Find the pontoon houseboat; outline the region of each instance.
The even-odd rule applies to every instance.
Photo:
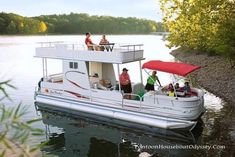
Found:
[[[128,45],[119,45],[115,44],[111,51],[90,51],[85,48],[75,44],[53,43],[41,43],[40,47],[36,48],[36,57],[42,58],[43,68],[43,76],[35,92],[35,103],[44,104],[44,107],[52,107],[61,111],[68,112],[72,114],[77,114],[82,113],[89,117],[94,114],[104,120],[124,121],[132,124],[169,129],[185,129],[189,130],[193,129],[196,124],[198,119],[204,111],[204,92],[196,88],[190,88],[194,94],[186,96],[179,95],[175,90],[175,97],[168,96],[167,92],[160,90],[146,92],[144,89],[142,75],[142,69],[158,70],[178,75],[184,76],[200,67],[182,63],[177,63],[157,61],[156,60],[147,62],[142,65],[143,57],[143,53],[142,44]],[[139,62],[140,78],[141,81],[137,83],[132,83],[133,92],[124,94],[120,87],[119,79],[120,69],[121,64],[133,62]],[[49,75],[47,69],[48,63],[48,59],[56,59],[62,61],[62,73]],[[101,80],[108,82],[109,86],[101,85],[99,81],[94,82],[94,74]],[[126,95],[130,95],[132,99],[126,99]],[[140,95],[141,91],[145,93]]]

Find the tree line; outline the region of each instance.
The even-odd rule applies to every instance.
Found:
[[[161,0],[161,6],[164,16],[163,20],[164,24],[168,29],[170,33],[168,37],[169,47],[173,47],[174,46],[202,52],[206,52],[210,54],[219,54],[224,56],[230,59],[235,58],[235,0],[205,0],[201,1],[197,0]]]
[[[162,26],[160,22],[158,23],[154,21],[145,19],[140,19],[132,17],[126,18],[121,17],[101,16],[91,16],[87,14],[81,13],[80,14],[74,13],[58,15],[43,15],[35,17],[23,17],[19,15],[11,13],[5,13],[1,12],[0,15],[0,34],[38,34],[42,33],[53,34],[83,34],[86,32],[91,32],[94,34],[147,34],[151,32],[164,31]]]
[[[9,13],[10,14],[5,13],[1,12],[3,13],[0,13],[0,34],[33,34],[44,33],[47,29],[47,28],[46,24],[42,21],[36,20],[33,18],[29,18],[20,16],[15,14]]]

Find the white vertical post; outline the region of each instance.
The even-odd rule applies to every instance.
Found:
[[[47,69],[47,58],[45,58],[45,72],[46,78],[48,76]]]
[[[42,67],[43,73],[43,78],[45,78],[45,74],[44,69],[45,68],[44,65],[44,58],[42,58],[42,63],[43,69]]]
[[[119,75],[120,77],[120,69],[119,64],[117,64],[118,74],[119,86],[119,92],[121,92],[121,88],[120,79]]]
[[[173,86],[174,92],[176,99],[178,97],[176,92],[177,92],[175,88],[174,82],[175,84],[176,80],[175,82],[176,78],[175,75],[173,73],[173,80],[174,78],[173,82]]]
[[[140,75],[142,85],[143,83],[143,79],[142,72],[141,63],[141,59],[139,62]]]

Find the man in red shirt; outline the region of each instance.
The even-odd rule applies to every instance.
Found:
[[[125,68],[124,67],[122,71],[123,71],[119,78],[121,86],[121,90],[125,91],[123,92],[126,93],[131,93],[132,91],[131,82],[128,72],[127,74],[128,70]],[[124,98],[131,99],[131,95],[125,95]]]
[[[88,50],[94,50],[93,47],[93,43],[91,39],[90,38],[91,34],[90,33],[86,33],[85,43],[87,46]]]
[[[99,47],[93,43],[91,39],[90,38],[91,34],[89,33],[90,32],[86,33],[85,43],[87,46],[88,50],[95,50],[99,51]]]

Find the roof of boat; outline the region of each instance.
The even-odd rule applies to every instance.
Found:
[[[40,47],[37,47],[35,57],[44,58],[58,59],[65,60],[84,61],[97,62],[107,63],[120,64],[127,63],[144,60],[143,53],[143,47],[142,49],[143,44],[121,44],[115,43],[112,48],[112,51],[107,50],[101,51],[96,51],[88,50],[85,45],[70,43],[47,42],[43,42]]]
[[[189,64],[177,62],[168,62],[157,60],[152,60],[143,64],[142,68],[145,69],[143,68],[154,70],[156,70],[169,73],[176,74],[181,76],[185,76],[190,73],[196,70],[202,68],[199,66],[197,66]]]

